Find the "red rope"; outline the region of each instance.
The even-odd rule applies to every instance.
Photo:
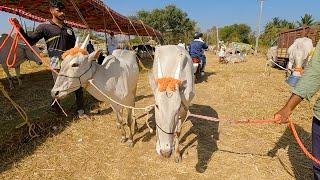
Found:
[[[11,67],[15,66],[16,62],[16,53],[18,42],[19,37],[18,34],[15,34],[14,38],[9,51],[6,61],[7,66],[10,68],[13,68]],[[11,63],[10,64],[10,59],[13,54],[13,59]]]
[[[294,122],[293,124],[290,120],[289,123],[289,125],[287,126],[289,126],[294,137],[297,143],[305,155],[311,160],[319,165],[320,165],[320,160],[313,156],[307,149],[304,145],[299,137],[294,125]]]
[[[7,58],[7,66],[9,67],[13,67],[15,65],[16,61],[16,51],[18,43],[19,38],[23,40],[24,42],[41,61],[43,63],[42,57],[36,52],[30,44],[24,37],[21,33],[20,31],[20,27],[21,27],[19,23],[15,21],[17,19],[13,18],[9,18],[9,22],[12,26],[13,27],[12,31],[14,30],[16,31],[16,35],[15,36],[12,44],[10,50],[9,54]],[[12,62],[13,63],[9,63],[9,59],[12,53],[12,50],[14,54],[14,58]],[[58,72],[50,67],[49,68],[50,70],[55,73],[58,74]],[[1,49],[4,44],[2,44],[2,46],[0,47],[0,51]],[[9,37],[8,35],[7,39]]]

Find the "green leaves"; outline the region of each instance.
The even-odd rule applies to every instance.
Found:
[[[169,5],[162,9],[155,9],[151,11],[146,11],[144,10],[138,11],[135,17],[141,20],[147,24],[161,32],[163,34],[164,38],[168,43],[175,44],[180,40],[185,42],[189,42],[192,38],[192,34],[194,33],[195,29],[196,23],[188,18],[188,14],[184,12],[180,9],[173,5]]]
[[[238,42],[249,43],[249,36],[251,32],[251,28],[248,25],[244,24],[232,24],[234,25],[226,26],[225,26],[219,30],[220,32],[220,39],[221,39],[226,42]]]
[[[300,21],[297,22],[299,26],[299,27],[306,26],[311,26],[315,24],[313,23],[315,23],[313,18],[312,15],[308,14],[304,14],[306,15],[299,17],[301,18]]]

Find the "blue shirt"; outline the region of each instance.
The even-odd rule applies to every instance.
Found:
[[[189,54],[192,56],[196,56],[203,55],[203,49],[208,49],[208,45],[200,39],[196,39],[192,41],[189,47]]]
[[[87,50],[89,54],[93,52],[94,52],[94,46],[92,44],[88,44],[87,46]]]

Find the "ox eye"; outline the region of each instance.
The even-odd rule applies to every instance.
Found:
[[[156,108],[159,109],[158,105],[155,105]]]
[[[71,65],[73,66],[71,67],[79,67],[79,63],[75,63]]]

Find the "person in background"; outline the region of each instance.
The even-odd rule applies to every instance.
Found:
[[[219,58],[219,62],[224,62],[225,58],[225,47],[223,46],[222,45],[218,54]]]
[[[184,42],[183,44],[181,40],[179,40],[178,46],[183,48],[186,49],[185,44]]]
[[[198,58],[201,62],[201,74],[203,77],[204,73],[204,69],[206,64],[206,58],[204,54],[204,50],[208,49],[208,46],[202,39],[203,34],[198,32],[197,31],[194,35],[194,40],[190,43],[189,48],[189,53],[192,58]]]
[[[118,47],[118,43],[115,37],[114,38],[114,33],[112,32],[111,31],[110,36],[107,40],[108,54],[109,55],[111,55],[114,50]]]
[[[89,54],[90,54],[95,51],[94,47],[91,41],[90,40],[86,48]]]

